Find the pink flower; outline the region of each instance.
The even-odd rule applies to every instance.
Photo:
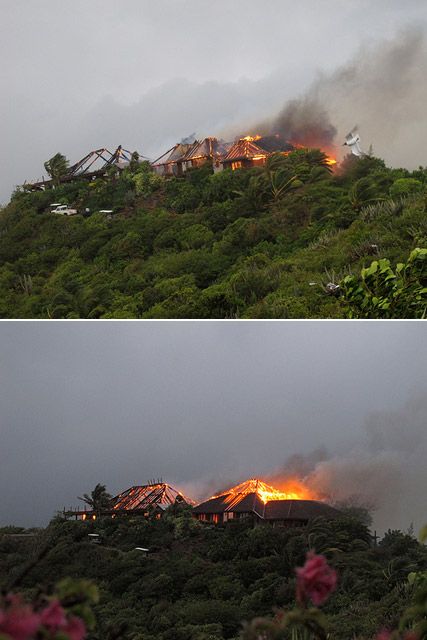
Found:
[[[389,640],[393,637],[393,632],[386,628],[384,628],[379,631],[375,637],[375,640]],[[419,636],[415,631],[409,630],[410,631],[405,631],[403,635],[403,640],[419,640]],[[397,637],[398,633],[395,633],[396,638]]]
[[[70,640],[84,640],[86,633],[85,625],[81,619],[73,616],[69,618],[65,626],[61,627],[61,631],[68,635]]]
[[[33,637],[40,625],[40,618],[39,614],[35,613],[29,605],[24,604],[19,596],[11,596],[6,599],[11,605],[5,610],[0,610],[0,634],[4,634],[9,636],[14,640],[27,640]]]
[[[59,628],[61,628],[66,624],[66,620],[65,613],[58,599],[51,601],[46,608],[42,610],[41,615],[41,624],[51,631],[55,631]]]
[[[323,604],[328,598],[331,593],[335,590],[337,582],[337,572],[328,565],[324,556],[314,554],[314,552],[309,552],[306,557],[306,561],[304,566],[296,569],[297,579],[297,599],[302,605],[309,597],[316,607]]]
[[[52,601],[39,613],[35,612],[31,606],[24,603],[21,596],[12,594],[5,598],[6,606],[5,610],[0,609],[0,636],[6,636],[12,640],[30,640],[34,638],[36,633],[43,627],[49,632],[49,637],[59,631],[68,636],[69,640],[84,640],[86,633],[85,625],[81,619],[74,616],[66,617],[66,613],[62,607],[60,601],[56,599]]]

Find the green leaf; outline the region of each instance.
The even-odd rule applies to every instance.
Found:
[[[377,261],[373,261],[368,269],[365,270],[367,276],[372,275],[376,273],[378,269],[378,263]]]

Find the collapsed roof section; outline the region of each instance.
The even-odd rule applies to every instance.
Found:
[[[154,161],[152,164],[154,167],[164,165],[172,164],[183,160],[185,156],[191,149],[197,147],[197,141],[193,143],[178,143],[168,150]]]
[[[108,506],[104,506],[100,511],[89,508],[64,510],[63,513],[66,518],[72,518],[78,520],[95,520],[98,515],[115,517],[118,515],[135,515],[147,517],[154,513],[160,518],[162,514],[167,508],[177,504],[186,504],[193,505],[196,503],[169,484],[159,481],[159,482],[151,484],[133,486],[116,496],[110,500]]]
[[[159,505],[170,506],[178,502],[193,504],[192,500],[171,486],[165,483],[159,483],[155,484],[141,485],[131,487],[112,499],[112,512],[146,510],[151,507]]]
[[[196,140],[190,143],[178,143],[171,148],[153,162],[152,165],[155,171],[163,175],[182,175],[187,169],[199,166],[210,160],[214,165],[219,163],[228,151],[231,145],[212,137],[207,137],[202,140]]]
[[[247,136],[238,140],[232,145],[227,154],[222,160],[223,163],[248,162],[255,162],[259,161],[263,162],[271,154],[277,152],[286,154],[293,150],[295,147],[278,134],[267,136]]]
[[[213,160],[222,158],[228,151],[231,145],[232,144],[221,141],[214,137],[207,137],[200,141],[195,141],[195,142],[185,155],[184,161],[187,161],[201,159],[213,159]]]
[[[98,149],[91,151],[82,159],[70,167],[67,172],[66,176],[76,176],[86,174],[91,168],[92,172],[105,170],[110,166],[116,166],[122,168],[130,163],[132,156],[132,152],[124,149],[119,145],[112,154],[107,148]]]
[[[120,145],[112,152],[107,148],[100,148],[91,151],[79,161],[69,167],[64,175],[60,177],[59,182],[61,183],[72,182],[75,178],[93,179],[104,175],[110,167],[114,167],[118,170],[121,170],[128,166],[132,158],[134,152],[128,151]],[[30,190],[41,190],[54,184],[52,179],[44,179],[30,183],[25,183],[24,186]]]
[[[269,153],[280,152],[288,153],[295,150],[295,146],[286,140],[282,135],[278,134],[272,134],[274,135],[262,136],[257,138],[256,142],[258,146]]]
[[[233,144],[226,155],[223,159],[224,164],[225,163],[246,160],[254,160],[266,158],[267,152],[255,143],[250,137],[240,139]]]

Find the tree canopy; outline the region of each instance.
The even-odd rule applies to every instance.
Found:
[[[0,531],[0,590],[6,589],[14,578],[15,587],[31,596],[41,588],[70,577],[80,581],[93,581],[99,588],[100,601],[93,606],[98,629],[91,631],[90,638],[132,640],[181,640],[238,639],[244,621],[250,622],[262,617],[272,621],[277,609],[289,612],[295,607],[296,567],[303,566],[309,550],[322,554],[339,576],[336,588],[322,608],[328,617],[330,637],[340,640],[373,638],[383,628],[396,628],[402,614],[406,611],[405,629],[422,620],[424,602],[419,594],[427,562],[427,549],[410,533],[390,530],[377,546],[366,525],[349,515],[331,521],[318,519],[301,528],[272,527],[268,525],[252,526],[251,521],[233,522],[223,526],[204,525],[193,518],[189,506],[176,504],[159,520],[155,516],[103,517],[84,522],[65,521],[58,517],[44,530],[35,531],[28,537],[10,535],[10,527]],[[104,543],[92,544],[88,533],[98,533]],[[135,547],[149,548],[148,557]],[[256,626],[255,622],[247,630],[247,639]]]
[[[0,213],[0,316],[26,318],[343,318],[347,317],[404,318],[422,317],[426,298],[426,262],[423,258],[427,243],[426,188],[427,170],[390,169],[378,158],[346,159],[334,173],[321,152],[300,150],[287,155],[273,154],[264,167],[214,173],[208,165],[188,171],[185,178],[163,178],[155,174],[148,163],[134,160],[127,169],[89,181],[82,178],[56,185],[54,200],[76,209],[81,215],[66,217],[50,213],[53,192],[16,191],[10,203]]]
[[[87,504],[95,514],[99,517],[104,510],[108,510],[111,505],[111,500],[112,496],[106,491],[106,486],[98,483],[92,491],[90,495],[86,493],[81,497],[77,498]]]
[[[69,163],[65,156],[58,152],[54,156],[44,163],[44,166],[48,174],[53,180],[54,184],[59,185],[61,179],[67,172]]]

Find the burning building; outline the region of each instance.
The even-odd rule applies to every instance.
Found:
[[[220,141],[213,137],[209,137],[189,143],[179,142],[152,163],[152,167],[159,175],[181,177],[188,169],[198,167],[209,162],[213,167],[214,171],[220,171],[227,168],[234,170],[242,168],[249,168],[264,165],[268,157],[275,153],[286,155],[298,148],[306,148],[301,145],[287,141],[281,134],[265,135],[249,135],[228,143]],[[328,164],[335,164],[335,160],[328,156]]]
[[[155,172],[163,176],[172,176],[179,177],[183,175],[184,171],[183,164],[185,155],[194,147],[196,143],[177,143],[153,162],[152,166]]]
[[[247,168],[264,165],[268,157],[273,153],[278,152],[286,154],[293,150],[294,146],[284,140],[279,134],[263,137],[259,135],[253,136],[248,136],[238,139],[231,147],[228,152],[222,159],[222,164],[223,168],[230,168],[233,170],[241,168]]]
[[[256,143],[254,137],[247,136],[247,137],[240,139],[233,144],[226,155],[222,160],[222,164],[223,168],[230,168],[233,170],[241,168],[248,168],[265,164],[266,159],[269,154]]]
[[[220,141],[213,137],[208,137],[201,141],[196,141],[183,158],[184,170],[199,167],[209,162],[213,165],[214,171],[221,169],[221,163],[222,159],[227,153],[231,145],[222,141]]]
[[[118,515],[131,515],[147,517],[161,517],[167,508],[178,503],[192,505],[194,502],[169,484],[162,482],[157,482],[152,484],[140,485],[132,486],[123,492],[112,498],[108,507],[102,509],[100,515],[114,517]],[[94,509],[87,509],[83,510],[76,510],[64,511],[64,515],[78,520],[95,519],[96,514]]]
[[[142,513],[144,516],[149,514],[143,513],[158,507],[163,510],[177,503],[183,503],[192,504],[192,500],[183,495],[182,493],[168,484],[162,482],[155,484],[151,484],[139,486],[133,486],[112,499],[112,513],[119,513],[123,511],[128,511]]]
[[[187,504],[193,506],[193,516],[200,521],[213,524],[222,524],[232,521],[249,521],[255,524],[267,523],[276,526],[303,526],[315,518],[321,517],[331,519],[338,517],[340,512],[327,504],[318,500],[312,492],[298,482],[288,482],[283,490],[276,489],[257,478],[253,478],[212,497],[196,506],[195,502],[170,485],[161,481],[150,484],[133,486],[112,498],[109,505],[101,509],[89,508],[82,510],[64,511],[64,516],[78,520],[93,520],[99,515],[108,517],[127,516],[141,516],[147,518],[161,518],[168,507],[178,504]]]
[[[248,136],[239,139],[234,142],[224,142],[212,137],[190,143],[178,143],[153,162],[151,167],[160,175],[181,177],[188,169],[201,166],[207,163],[211,163],[215,172],[227,168],[235,169],[242,168],[248,168],[265,164],[267,157],[275,152],[288,153],[295,148],[292,144],[288,143],[278,134],[267,136]]]
[[[207,137],[202,140],[197,140],[191,143],[178,143],[153,162],[151,167],[160,175],[181,177],[188,169],[199,167],[209,162],[217,170],[221,168],[221,160],[228,151],[230,144],[220,141],[213,137]]]
[[[251,521],[255,524],[268,523],[274,526],[304,526],[311,520],[318,517],[332,519],[341,515],[338,510],[324,503],[314,499],[306,499],[311,494],[296,490],[280,491],[270,486],[258,479],[254,478],[227,490],[196,506],[193,510],[193,514],[199,521],[217,524],[244,519]]]

